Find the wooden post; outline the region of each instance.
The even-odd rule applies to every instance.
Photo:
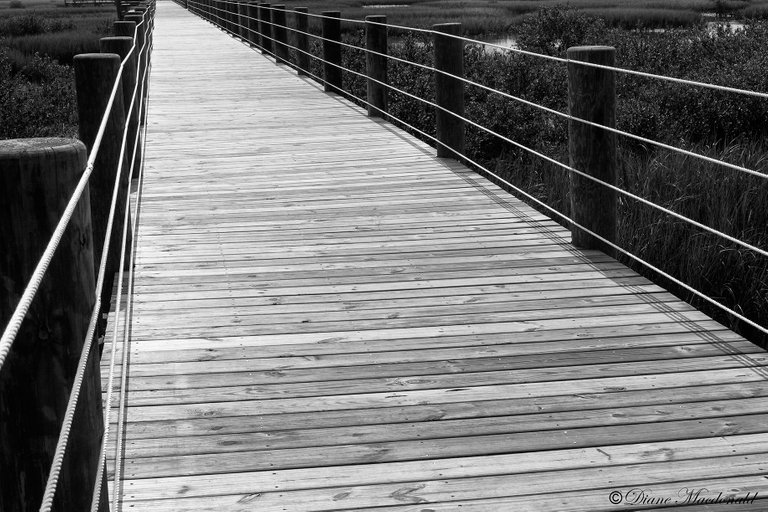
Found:
[[[322,36],[324,39],[322,43],[324,65],[324,90],[328,92],[342,93],[341,57],[340,32],[340,11],[326,11],[322,13]]]
[[[238,33],[238,23],[237,6],[237,2],[233,0],[230,0],[228,4],[229,8],[229,12],[230,26],[229,30],[230,34],[235,35]]]
[[[250,0],[247,5],[247,9],[246,10],[248,18],[248,35],[247,40],[252,48],[258,46],[258,15],[257,0]]]
[[[459,159],[464,152],[465,122],[450,113],[464,116],[464,83],[460,80],[449,75],[464,77],[463,48],[463,41],[443,34],[456,35],[461,35],[461,23],[447,23],[434,25],[435,70],[435,88],[436,104],[443,108],[436,108],[436,137],[442,144],[437,144],[437,156]]]
[[[615,63],[615,49],[611,47],[588,46],[568,48],[568,60],[569,111],[571,116],[609,127],[615,127],[616,106],[615,75],[613,71],[578,64],[578,60],[612,67]],[[569,120],[569,157],[571,167],[612,185],[616,185],[616,134],[600,128],[587,125],[577,121]],[[616,241],[616,217],[617,201],[616,192],[581,176],[571,173],[571,216],[573,220],[609,241]],[[575,246],[588,249],[600,249],[610,255],[614,255],[614,250],[594,237],[574,227],[572,231],[572,242]]]
[[[138,27],[136,34],[137,39],[136,44],[137,66],[139,71],[139,84],[140,90],[143,84],[143,96],[145,102],[147,96],[148,76],[145,75],[145,71],[149,64],[149,47],[145,48],[145,53],[142,53],[142,48],[145,44],[146,36],[144,32],[145,25],[138,25],[144,20],[143,16],[135,15],[130,16],[126,16],[126,20],[135,22]],[[142,126],[146,124],[146,109],[140,116],[140,122]],[[147,44],[151,44],[150,40]],[[141,81],[143,76],[143,83]]]
[[[267,3],[262,3],[259,8],[259,24],[260,28],[261,50],[261,54],[272,54],[272,47],[273,49],[272,38],[273,30],[271,25],[272,19],[271,8],[271,4]]]
[[[304,7],[298,7],[294,9],[295,15],[296,36],[297,54],[298,75],[307,75],[310,67],[309,51],[308,36],[306,35],[308,32],[308,8]]]
[[[274,36],[276,41],[275,46],[275,54],[276,64],[285,64],[289,63],[289,55],[287,43],[286,18],[285,5],[274,5],[272,18],[274,23],[273,30]]]
[[[221,4],[223,20],[222,21],[222,28],[225,32],[229,32],[231,28],[231,15],[230,0],[222,0]]]
[[[135,31],[136,23],[132,21],[115,21],[113,25],[114,29],[114,35],[120,37],[129,37],[133,38]]]
[[[137,82],[136,77],[136,52],[132,53],[126,60],[134,41],[132,37],[109,37],[100,39],[100,49],[102,53],[113,53],[119,55],[124,62],[124,68],[122,76],[123,102],[127,121],[129,125],[125,157],[126,166],[123,177],[126,189],[129,187],[128,182],[129,167],[133,158],[133,149],[136,145],[134,169],[140,169],[142,156],[141,139],[139,135],[140,124],[139,119],[139,112],[141,97],[141,91],[137,89],[132,110],[129,112],[134,89]],[[136,172],[134,178],[139,177]]]
[[[366,73],[369,78],[367,86],[368,115],[372,117],[384,117],[387,110],[388,88],[377,82],[388,83],[387,66],[387,57],[366,52]],[[387,46],[387,29],[385,25],[387,19],[385,15],[371,15],[366,17],[366,48],[375,52],[386,55],[388,50]]]
[[[136,44],[137,66],[139,70],[140,81],[148,63],[146,55],[141,54],[141,50],[144,45],[146,37],[144,31],[145,25],[140,25],[144,19],[142,15],[129,15],[125,17],[126,21],[131,21],[135,23],[138,28],[136,32]],[[142,117],[141,122],[143,126],[145,121],[144,117]],[[146,81],[145,83],[145,94],[146,92]]]
[[[99,268],[118,163],[125,119],[122,88],[118,89],[89,183],[91,208],[93,219],[94,255],[95,268]],[[74,65],[79,124],[79,137],[85,144],[90,154],[120,66],[120,57],[115,54],[82,54],[74,56]],[[109,311],[114,274],[118,268],[120,255],[119,251],[122,223],[115,222],[111,231],[112,235],[110,246],[107,250],[107,261],[102,300],[104,313]],[[116,208],[116,218],[123,219],[125,202],[118,201]]]
[[[248,26],[247,13],[246,11],[247,7],[244,1],[240,1],[236,3],[237,14],[237,18],[238,22],[237,33],[242,40],[247,40],[248,32]]]
[[[225,13],[225,21],[224,28],[226,32],[231,33],[233,28],[232,19],[232,0],[225,0],[223,5]]]
[[[0,374],[0,509],[9,512],[37,510],[41,501],[95,300],[95,281],[89,193],[86,187],[17,336]],[[0,325],[6,325],[85,168],[87,148],[80,142],[69,138],[0,140],[0,280],[3,284],[0,294]],[[98,345],[93,343],[56,497],[55,510],[89,510],[103,430]]]

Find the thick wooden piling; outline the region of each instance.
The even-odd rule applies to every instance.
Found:
[[[366,73],[369,78],[367,82],[367,99],[369,103],[367,107],[368,115],[374,117],[384,117],[387,110],[388,89],[384,84],[388,83],[387,66],[387,58],[383,55],[387,55],[387,38],[386,15],[372,15],[366,17],[366,48],[376,53],[366,52]]]
[[[434,25],[435,69],[435,89],[436,103],[440,108],[436,108],[436,137],[442,143],[437,145],[437,156],[460,159],[460,155],[464,153],[465,127],[464,121],[458,117],[464,115],[464,83],[455,77],[464,77],[463,48],[463,41],[449,36],[461,34],[461,23],[448,23]]]
[[[250,0],[247,4],[246,14],[248,18],[247,23],[248,30],[247,37],[248,44],[252,47],[258,47],[258,15],[257,0]]]
[[[5,512],[37,510],[41,501],[95,300],[94,245],[89,193],[86,187],[16,338],[0,374],[0,507]],[[3,286],[0,295],[0,324],[6,326],[85,168],[87,148],[77,140],[48,138],[0,141],[0,276]],[[55,501],[55,510],[89,510],[103,427],[98,347],[94,342],[90,357]]]
[[[136,23],[132,21],[114,21],[113,27],[114,35],[118,37],[129,37],[134,38]]]
[[[272,13],[273,24],[273,32],[275,40],[275,56],[276,64],[288,64],[290,59],[288,50],[287,41],[286,18],[285,5],[274,5]]]
[[[568,58],[569,111],[571,116],[609,127],[615,127],[616,104],[615,85],[615,75],[614,71],[578,64],[579,61],[608,66],[615,65],[615,49],[611,47],[588,46],[568,48],[567,52]],[[569,120],[569,157],[571,167],[612,185],[616,185],[616,134],[609,131],[574,120]],[[571,173],[571,217],[578,223],[609,241],[616,241],[616,217],[617,201],[616,192],[587,178]],[[572,227],[572,243],[578,247],[590,249],[599,249],[611,254],[615,253],[612,248],[579,228]]]
[[[119,160],[125,118],[122,87],[118,86],[113,105],[94,165],[94,171],[90,180],[91,211],[93,216],[94,260],[97,270],[99,267]],[[89,154],[93,151],[93,145],[115,82],[120,64],[120,57],[116,54],[81,54],[74,57],[74,64],[79,124],[79,138],[87,147]],[[107,258],[106,273],[102,295],[103,311],[108,311],[112,292],[113,276],[118,268],[120,255],[119,248],[121,222],[115,222],[112,228],[111,242],[105,253]],[[118,201],[116,208],[116,217],[122,219],[125,204]]]
[[[308,37],[308,8],[304,7],[298,7],[294,9],[295,15],[296,38],[297,54],[298,75],[307,75],[310,69],[310,61]]]
[[[259,7],[259,20],[261,48],[261,54],[272,54],[273,45],[272,42],[273,33],[271,4],[267,3],[262,3]]]
[[[148,75],[145,71],[149,64],[149,56],[148,45],[152,43],[147,38],[145,31],[146,25],[141,24],[145,19],[143,15],[134,14],[124,17],[128,21],[133,21],[139,29],[136,32],[136,43],[137,65],[139,72],[139,84],[140,90],[143,85],[143,97],[146,101],[148,90]],[[143,126],[146,122],[146,111],[140,117],[140,121]]]
[[[327,92],[331,92],[342,93],[341,53],[341,47],[340,42],[341,36],[340,11],[324,11],[322,21],[322,37],[324,80],[325,80],[324,89]]]
[[[242,40],[247,41],[248,39],[248,29],[247,8],[247,4],[243,1],[241,1],[236,4],[238,22],[237,33]]]
[[[136,51],[129,53],[134,42],[132,37],[110,37],[100,39],[100,48],[102,53],[116,53],[124,62],[124,69],[122,77],[123,101],[127,120],[129,124],[126,149],[126,164],[130,165],[134,157],[134,146],[136,147],[134,169],[139,169],[141,165],[142,152],[141,141],[139,134],[139,112],[141,99],[141,91],[137,89],[132,109],[131,104],[137,79]],[[125,167],[124,178],[127,190],[127,184],[129,168]],[[134,173],[136,178],[138,173]]]

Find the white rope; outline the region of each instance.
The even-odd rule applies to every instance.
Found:
[[[92,499],[91,512],[97,512],[99,508],[102,486],[103,474],[110,431],[110,419],[114,387],[114,376],[117,332],[120,324],[120,308],[122,300],[122,286],[124,278],[125,249],[127,244],[128,220],[130,213],[130,206],[131,198],[129,193],[126,198],[126,202],[123,223],[118,280],[115,309],[115,322],[111,344],[111,354],[108,374],[107,393],[104,415],[104,433],[102,439],[100,454]],[[134,86],[129,112],[133,112],[137,95],[139,96],[138,115],[141,117],[144,103],[143,99],[143,86],[146,69],[143,76],[139,75],[140,69],[136,69],[136,82]],[[131,155],[128,182],[132,180],[135,168],[138,147],[141,136],[141,127],[135,137]],[[123,149],[127,142],[128,124],[126,124],[123,137]],[[123,324],[126,333],[129,327],[128,315],[127,310]],[[134,217],[132,226],[135,240],[136,226],[136,218]],[[142,54],[145,50],[147,41],[145,36],[145,43],[142,48]],[[139,83],[143,85],[139,93]],[[132,272],[132,262],[129,270]],[[111,510],[118,510],[115,506]],[[125,343],[122,350],[125,350]]]
[[[95,292],[97,298],[96,305],[93,309],[85,341],[67,406],[60,434],[54,454],[51,467],[39,512],[49,512],[52,507],[73,421],[91,348],[93,343],[95,328],[101,308],[101,294],[103,288],[111,239],[111,234],[121,182],[126,139],[129,123],[125,123],[117,169],[100,262]],[[115,81],[116,85],[113,89],[113,96],[122,77],[123,63]],[[108,116],[112,112],[109,103],[104,116]]]

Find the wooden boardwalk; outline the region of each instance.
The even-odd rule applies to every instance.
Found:
[[[427,511],[610,510],[642,506],[610,503],[610,492],[643,488],[651,497],[677,499],[681,488],[768,495],[768,359],[765,352],[599,252],[574,250],[566,230],[453,161],[435,159],[433,149],[297,76],[166,0],[157,4],[143,199],[141,208],[129,358],[122,511],[280,511],[327,510]],[[766,510],[760,499],[751,505],[723,505],[722,510]]]

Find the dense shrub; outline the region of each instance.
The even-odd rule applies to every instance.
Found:
[[[0,138],[16,138],[50,136],[76,136],[76,103],[73,84],[74,79],[71,67],[55,63],[48,57],[36,55],[31,59],[30,63],[18,72],[13,71],[14,66],[4,49],[0,48]]]

